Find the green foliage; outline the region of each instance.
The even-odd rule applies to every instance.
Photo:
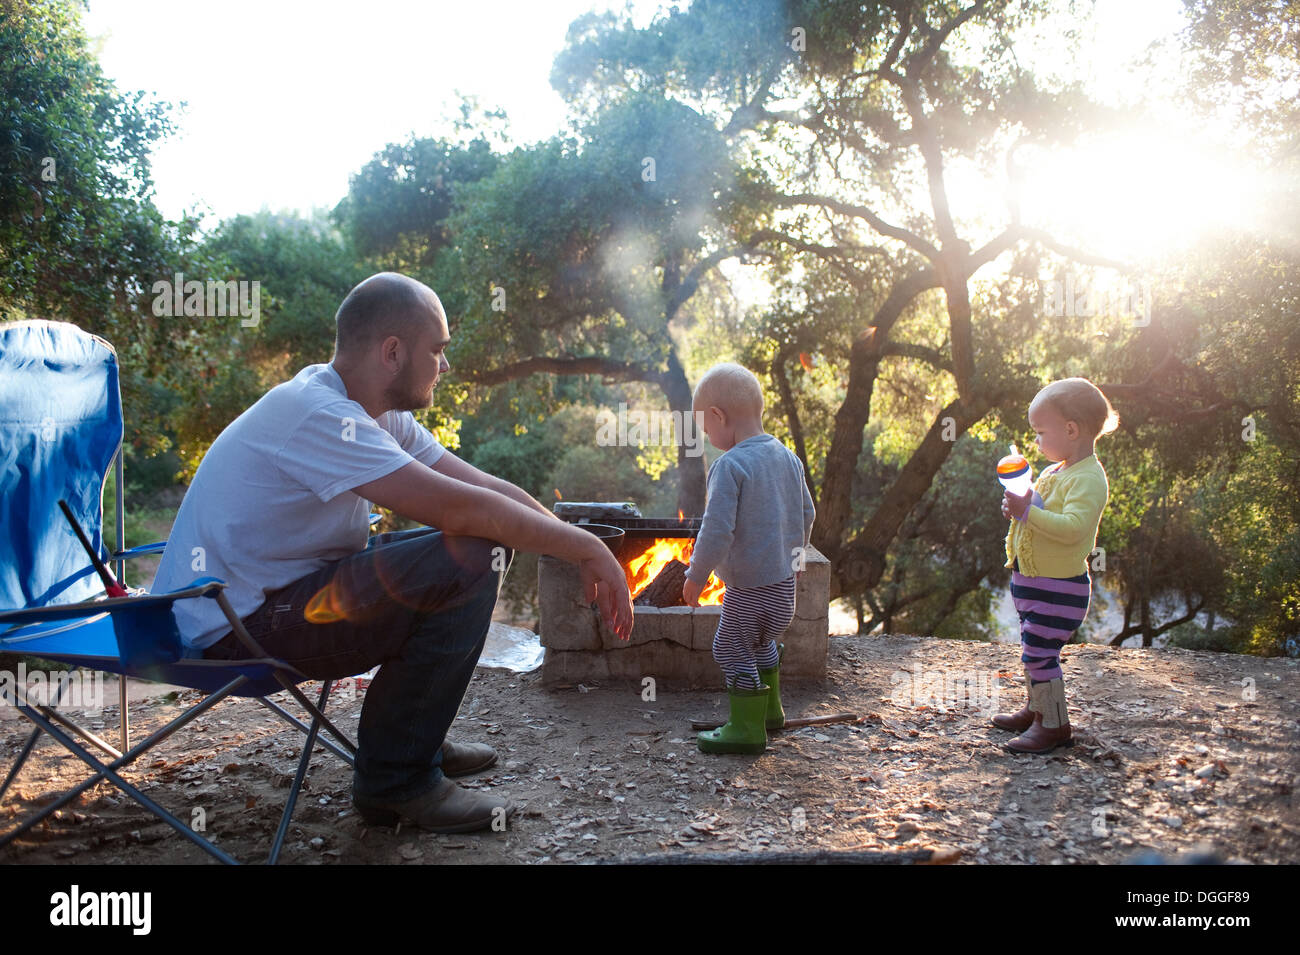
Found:
[[[1300,130],[1300,109],[1295,98],[1296,83],[1300,82],[1300,8],[1294,0],[1183,0],[1189,20],[1182,37],[1196,83],[1189,84],[1189,94],[1206,109],[1229,111],[1242,117],[1261,138],[1261,144],[1280,152],[1289,150],[1294,158],[1294,145]]]
[[[332,353],[335,312],[345,295],[371,272],[345,238],[321,216],[307,219],[264,211],[255,215],[241,215],[222,223],[205,242],[205,249],[225,261],[240,279],[260,282],[262,301],[260,322],[253,330],[240,330],[243,357],[273,372],[273,385],[307,364],[328,361]]]
[[[1193,622],[1189,622],[1171,628],[1166,646],[1184,649],[1209,652],[1240,653],[1252,652],[1250,633],[1239,628],[1217,628],[1212,631],[1203,626]]]
[[[581,140],[555,139],[510,153],[493,174],[458,191],[457,209],[447,225],[457,238],[456,274],[450,277],[469,290],[459,328],[461,350],[490,365],[540,354],[604,354],[634,358],[652,372],[662,367],[668,345],[664,331],[670,307],[665,295],[704,249],[707,237],[729,225],[742,193],[724,140],[698,113],[682,105],[648,95],[621,99],[583,128]],[[503,291],[505,310],[494,307],[493,288]]]
[[[0,321],[33,317],[70,321],[108,340],[118,350],[129,456],[139,460],[167,452],[166,415],[174,406],[165,393],[189,374],[186,334],[173,320],[156,318],[150,308],[150,283],[175,271],[212,272],[193,248],[195,221],[169,222],[151,204],[150,149],[173,129],[168,108],[142,93],[122,93],[104,75],[89,49],[80,18],[80,4],[58,0],[36,4],[15,0],[0,9],[0,136]]]
[[[440,292],[452,325],[451,372],[423,419],[449,447],[543,499],[636,499],[648,514],[673,514],[677,464],[670,449],[598,447],[595,409],[680,404],[692,379],[716,360],[742,360],[764,382],[768,430],[803,450],[814,486],[823,488],[847,418],[851,367],[868,417],[857,461],[847,460],[845,549],[877,524],[933,421],[957,394],[952,297],[935,283],[911,297],[879,340],[874,325],[900,285],[934,263],[924,251],[876,231],[864,216],[796,199],[811,194],[866,208],[931,244],[943,232],[919,148],[928,133],[947,169],[974,168],[1001,182],[1011,143],[1061,143],[1113,120],[1074,80],[1032,75],[1013,55],[1019,34],[1052,7],[1044,2],[961,5],[942,0],[870,5],[838,0],[700,0],[661,12],[643,29],[621,14],[590,14],[574,22],[551,79],[575,111],[570,132],[505,152],[497,114],[475,115],[472,103],[443,135],[383,146],[357,174],[329,222],[267,213],[231,218],[199,242],[194,221],[167,222],[151,204],[149,149],[172,129],[167,107],[112,87],[88,50],[77,3],[12,1],[0,13],[0,319],[37,315],[68,319],[113,341],[121,356],[133,497],[193,470],[214,436],[268,388],[331,354],[334,310],[352,285],[379,268],[403,269]],[[1097,447],[1112,489],[1100,536],[1120,599],[1148,611],[1145,640],[1170,623],[1153,610],[1177,597],[1228,622],[1211,633],[1195,622],[1172,628],[1170,644],[1276,654],[1300,628],[1300,277],[1294,196],[1283,191],[1257,232],[1221,237],[1146,276],[1158,295],[1152,324],[1139,329],[1116,317],[1044,316],[1042,280],[1080,274],[1081,267],[1035,243],[1011,242],[991,277],[969,281],[974,390],[993,407],[915,487],[897,526],[862,545],[884,561],[879,585],[864,593],[874,625],[962,638],[989,634],[994,589],[1006,581],[994,463],[1011,440],[1029,448],[1025,407],[1046,381],[1079,373],[1107,387],[1124,424]],[[1291,0],[1186,1],[1190,26],[1181,39],[1196,69],[1186,102],[1242,113],[1245,148],[1270,155],[1281,177],[1295,171],[1296,105],[1284,94],[1298,74]],[[180,271],[190,278],[259,281],[263,293],[260,325],[154,316],[150,287]],[[732,256],[760,268],[771,298],[744,313],[714,267]],[[521,556],[506,587],[516,607],[530,607],[536,564]],[[528,362],[589,360],[580,375],[532,374]],[[953,205],[957,236],[995,235],[998,223],[967,221]],[[886,73],[917,68],[914,104]],[[969,8],[975,14],[936,44],[941,27]],[[1060,9],[1067,37],[1086,10]]]
[[[1300,251],[1243,234],[1220,239],[1188,254],[1154,279],[1165,307],[1155,310],[1151,323],[1121,349],[1101,353],[1115,379],[1147,384],[1114,389],[1122,419],[1122,429],[1098,448],[1110,475],[1112,496],[1100,541],[1129,598],[1162,595],[1202,605],[1233,622],[1233,640],[1257,653],[1281,653],[1287,636],[1300,631],[1300,501],[1294,492],[1300,473],[1300,331],[1295,317],[1300,300]]]
[[[1001,487],[997,482],[994,465],[1005,449],[1005,436],[995,435],[983,441],[967,434],[958,439],[949,458],[920,504],[909,516],[887,558],[886,571],[879,586],[865,596],[873,614],[867,630],[882,624],[888,632],[927,633],[971,639],[991,639],[995,634],[991,588],[1009,583],[1004,541],[1008,525],[1000,515]],[[879,503],[871,498],[892,479],[888,472],[898,467],[885,459],[873,458],[863,462],[864,509],[872,509]]]
[[[545,499],[546,493],[544,488],[563,452],[563,447],[548,442],[540,429],[523,435],[494,437],[480,444],[474,449],[472,463],[480,469],[514,483],[540,499]]]
[[[460,186],[486,177],[501,161],[486,139],[479,138],[462,145],[443,140],[413,137],[406,145],[388,144],[361,171],[352,177],[349,192],[333,213],[362,255],[372,257],[389,269],[403,271],[429,267],[452,239],[446,222],[452,210],[456,191]]]
[[[21,308],[29,313],[58,315],[102,332],[106,314],[124,314],[135,295],[132,283],[153,270],[170,252],[173,239],[151,202],[149,149],[172,129],[165,105],[150,102],[143,93],[123,94],[106,78],[88,49],[77,4],[67,2],[29,3],[16,0],[0,13],[0,112],[6,132],[0,148],[0,316]]]
[[[167,374],[166,426],[179,456],[181,474],[191,476],[209,445],[225,427],[270,388],[290,378],[306,365],[330,360],[334,331],[333,315],[345,294],[370,272],[334,227],[320,217],[309,219],[265,212],[254,215],[240,215],[222,223],[204,240],[200,253],[216,273],[230,280],[259,283],[260,312],[256,326],[244,327],[240,321],[221,317],[164,319],[176,323],[177,340],[186,350],[179,374]]]

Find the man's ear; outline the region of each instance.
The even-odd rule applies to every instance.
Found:
[[[391,334],[380,343],[380,354],[381,362],[387,367],[392,365],[394,372],[398,369],[405,359],[401,338]]]

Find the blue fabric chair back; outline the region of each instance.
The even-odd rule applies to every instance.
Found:
[[[84,601],[104,591],[82,546],[57,505],[65,498],[98,553],[105,557],[102,535],[102,496],[105,477],[124,436],[116,352],[106,341],[66,323],[35,320],[0,325],[0,610],[10,610]]]

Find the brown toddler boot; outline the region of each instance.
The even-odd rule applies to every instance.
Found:
[[[995,715],[992,719],[993,725],[1000,729],[1021,733],[1028,729],[1034,723],[1034,713],[1031,707],[1032,697],[1032,682],[1027,672],[1025,676],[1026,694],[1026,703],[1020,710],[1014,713]]]
[[[1017,753],[1045,754],[1060,746],[1072,745],[1072,734],[1068,719],[1062,679],[1057,679],[1045,683],[1033,684],[1031,688],[1031,708],[1034,712],[1034,721],[1027,731],[1007,743],[1007,748]]]

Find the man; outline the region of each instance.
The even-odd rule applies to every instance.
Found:
[[[429,405],[440,375],[450,369],[445,353],[451,339],[442,305],[432,290],[407,276],[382,272],[354,287],[338,309],[335,354],[330,364],[313,365],[274,389],[227,427],[208,450],[182,503],[154,584],[155,593],[181,588],[200,575],[224,579],[232,607],[265,650],[315,679],[343,678],[382,665],[362,706],[353,789],[354,807],[374,825],[409,821],[432,831],[457,832],[485,828],[513,809],[504,799],[462,788],[446,778],[484,770],[497,759],[491,748],[444,741],[482,649],[504,572],[516,549],[552,555],[578,564],[588,600],[596,600],[609,627],[624,638],[631,632],[632,606],[623,571],[607,547],[592,534],[560,521],[519,487],[481,472],[442,447],[409,411]],[[177,621],[187,645],[207,658],[229,660],[248,656],[214,601],[196,600],[176,604]],[[429,526],[367,541],[369,501]]]

